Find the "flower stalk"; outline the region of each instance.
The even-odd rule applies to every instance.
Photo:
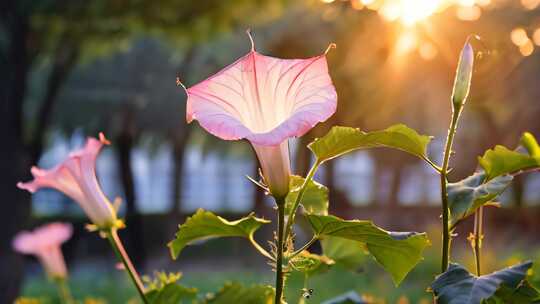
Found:
[[[280,304],[282,303],[284,283],[283,259],[284,245],[285,233],[284,235],[285,221],[285,198],[276,198],[276,201],[278,209],[278,221],[276,255],[276,282],[275,287],[276,291],[275,298],[275,304]]]
[[[475,214],[474,221],[474,232],[471,243],[473,250],[475,258],[476,268],[476,272],[477,276],[481,276],[481,251],[483,236],[483,207],[480,207]]]
[[[442,245],[442,251],[441,272],[445,272],[449,266],[450,253],[451,233],[449,220],[450,214],[447,189],[447,180],[450,157],[452,153],[452,146],[457,127],[459,116],[461,111],[461,107],[455,107],[452,116],[452,120],[449,129],[444,151],[443,162],[440,174],[441,195],[442,207],[442,222],[443,226]]]
[[[148,304],[148,300],[146,299],[144,286],[124,247],[118,235],[117,228],[112,228],[105,232],[106,236],[110,243],[117,257],[123,264],[138,292],[143,303]]]
[[[58,290],[58,294],[60,299],[61,304],[74,304],[76,303],[72,296],[66,279],[61,277],[60,277],[53,279],[56,284]]]

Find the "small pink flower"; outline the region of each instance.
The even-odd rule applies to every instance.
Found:
[[[98,140],[94,138],[88,138],[85,147],[82,149],[71,153],[64,162],[49,170],[44,170],[36,167],[32,167],[31,171],[34,177],[33,181],[25,183],[17,183],[18,187],[33,193],[41,188],[52,188],[62,192],[77,202],[82,208],[93,223],[99,227],[104,228],[111,227],[116,224],[117,220],[116,211],[102,191],[97,179],[95,169],[96,163],[96,159],[101,149],[104,144],[110,144],[101,132]]]
[[[288,193],[289,185],[290,167],[288,145],[288,138],[302,136],[319,122],[325,121],[335,112],[337,104],[337,95],[329,74],[326,58],[326,52],[322,55],[306,59],[280,59],[259,54],[252,45],[251,52],[207,79],[187,89],[187,121],[197,120],[203,128],[212,134],[224,140],[248,139],[253,146],[260,162],[265,180],[273,196],[283,196]]]
[[[38,258],[48,275],[53,278],[63,278],[67,277],[67,272],[65,263],[61,248],[62,244],[72,237],[72,225],[64,223],[52,223],[39,227],[32,231],[23,231],[18,233],[13,240],[13,247],[18,253],[33,255]]]

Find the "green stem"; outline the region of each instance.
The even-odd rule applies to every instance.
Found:
[[[483,235],[483,207],[481,206],[475,214],[474,223],[474,244],[473,249],[475,257],[476,267],[476,272],[477,276],[481,276],[481,250]]]
[[[303,183],[294,203],[289,215],[286,226],[285,231],[285,236],[287,240],[291,232],[294,222],[296,213],[301,201],[309,183],[313,178],[321,163],[317,160],[311,168]]]
[[[143,303],[148,304],[148,302],[145,296],[144,286],[125,249],[118,235],[116,228],[112,228],[106,232],[107,237],[117,257],[123,264],[125,269],[128,273],[138,292]]]
[[[447,179],[449,162],[452,151],[452,146],[457,127],[459,116],[462,108],[454,108],[452,115],[452,119],[448,133],[446,142],[442,167],[440,173],[441,196],[442,206],[442,222],[443,226],[442,245],[442,252],[441,271],[444,272],[447,270],[449,264],[450,254],[451,232],[449,225],[449,218],[450,214],[449,207],[447,189]]]
[[[264,256],[275,262],[275,258],[269,253],[263,247],[257,243],[252,234],[249,235],[249,240],[251,243],[255,248],[258,251]]]
[[[277,242],[276,273],[276,283],[275,287],[276,291],[275,298],[275,304],[280,304],[282,303],[284,283],[283,261],[284,241],[284,231],[285,211],[284,198],[276,198],[276,202],[278,207],[278,221]]]
[[[294,252],[289,256],[288,257],[289,260],[293,258],[299,254],[303,251],[308,249],[312,244],[318,240],[318,236],[316,235],[314,235],[310,241],[309,241],[299,249]]]
[[[68,285],[65,278],[59,278],[54,280],[56,283],[61,303],[66,304],[74,304],[75,302],[72,296]]]

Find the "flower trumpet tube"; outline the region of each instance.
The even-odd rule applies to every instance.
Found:
[[[23,231],[18,233],[15,237],[12,244],[15,251],[24,254],[36,256],[44,268],[48,276],[53,279],[63,279],[67,278],[67,270],[64,258],[61,249],[62,244],[71,238],[72,234],[72,225],[64,223],[51,223],[38,228],[32,231]]]
[[[318,123],[326,120],[335,112],[337,104],[337,95],[328,72],[326,52],[322,55],[305,59],[281,59],[263,55],[255,51],[253,43],[250,52],[207,79],[187,89],[187,103],[186,116],[188,122],[195,120],[208,132],[224,140],[234,140],[247,139],[253,146],[261,166],[264,178],[270,192],[275,198],[283,198],[289,192],[289,180],[291,172],[289,159],[288,138],[302,136]]]
[[[27,190],[32,193],[42,188],[53,188],[65,194],[78,203],[92,222],[101,229],[107,229],[118,224],[116,212],[108,199],[104,194],[100,186],[96,176],[96,159],[104,144],[110,144],[103,134],[100,132],[99,140],[95,138],[88,138],[84,147],[78,151],[72,152],[64,162],[51,169],[45,170],[33,166],[31,170],[34,180],[26,183],[21,182],[16,185],[20,188]]]

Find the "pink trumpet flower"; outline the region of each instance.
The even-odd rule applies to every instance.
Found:
[[[18,187],[33,193],[41,188],[53,188],[65,194],[74,200],[79,204],[90,219],[99,228],[106,229],[117,225],[117,218],[116,211],[113,207],[108,199],[104,194],[97,179],[95,169],[96,163],[96,159],[103,145],[110,143],[101,132],[98,139],[89,137],[86,142],[85,147],[77,151],[71,153],[64,162],[49,170],[44,170],[36,167],[32,167],[31,171],[34,177],[33,181],[25,183],[17,183]]]
[[[337,95],[328,72],[326,53],[335,45],[331,44],[323,55],[304,59],[281,59],[262,55],[255,51],[251,35],[252,48],[250,52],[216,74],[186,90],[188,98],[186,114],[188,123],[195,120],[210,133],[224,140],[233,140],[246,139],[252,144],[260,163],[265,181],[272,195],[276,197],[283,197],[289,192],[289,178],[291,173],[289,157],[288,138],[302,136],[318,123],[326,120],[335,112],[337,104]]]
[[[67,269],[61,249],[62,244],[72,237],[72,225],[64,223],[51,223],[40,227],[32,231],[23,231],[18,233],[13,240],[13,247],[17,252],[36,256],[39,260],[47,273],[51,278],[62,279],[67,277]]]

